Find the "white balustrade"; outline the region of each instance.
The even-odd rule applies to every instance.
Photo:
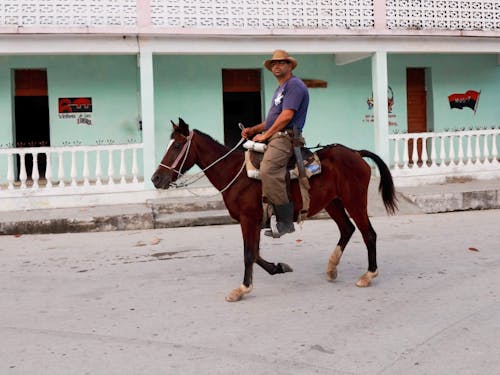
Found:
[[[0,164],[0,197],[13,191],[25,194],[58,194],[89,193],[103,191],[116,191],[139,190],[143,189],[142,176],[139,175],[138,158],[143,148],[143,144],[128,144],[126,145],[89,146],[59,147],[13,148],[0,149],[0,162],[6,164]],[[102,175],[102,162],[107,163],[106,176]],[[119,163],[119,175],[115,175],[115,163]],[[53,166],[57,166],[57,171],[53,171]],[[103,160],[102,153],[108,156]],[[31,172],[29,163],[32,159]]]
[[[21,183],[21,189],[26,189],[27,185],[26,186],[27,175],[25,163],[25,152],[20,152],[19,154],[20,160],[20,164],[19,179]]]
[[[95,168],[96,184],[97,186],[101,186],[102,184],[101,176],[102,176],[101,166],[100,149],[96,150],[96,164]]]
[[[396,177],[428,176],[439,175],[456,176],[487,172],[491,175],[500,177],[500,163],[498,159],[498,149],[500,141],[500,128],[488,129],[469,130],[459,131],[450,131],[435,133],[430,132],[422,133],[394,134],[389,135],[390,146],[392,151],[391,172]]]
[[[108,184],[110,185],[114,185],[114,180],[113,175],[114,177],[113,156],[113,151],[114,150],[110,149],[108,151]]]

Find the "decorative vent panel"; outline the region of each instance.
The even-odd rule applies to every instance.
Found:
[[[150,0],[150,9],[145,9],[144,14],[150,14],[152,27],[192,28],[265,29],[373,29],[375,24],[374,0]],[[0,0],[0,26],[71,27],[104,27],[117,26],[124,27],[137,25],[137,0]],[[422,29],[453,30],[500,31],[500,0],[385,0],[387,29],[418,30]]]
[[[152,22],[153,26],[189,28],[232,28],[271,29],[304,29],[353,28],[360,29],[373,28],[374,22],[373,0],[151,0],[151,8]]]
[[[92,27],[109,26],[134,26],[137,24],[136,7],[136,0],[130,0],[20,0],[0,0],[0,25],[29,26],[58,26],[77,27],[88,26]]]
[[[494,30],[500,30],[500,1],[476,0],[386,0],[387,28],[392,29],[438,29],[461,30],[477,30],[481,31]]]

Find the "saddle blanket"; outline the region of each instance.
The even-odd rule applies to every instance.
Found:
[[[261,152],[257,152],[253,150],[248,150],[245,152],[246,168],[248,177],[260,180],[260,163],[262,160],[264,154]],[[319,158],[316,153],[314,153],[307,149],[303,148],[301,149],[303,161],[307,178],[321,173],[321,163]],[[290,161],[288,166],[289,168],[290,179],[296,179],[299,177],[299,173],[295,156],[293,156]]]

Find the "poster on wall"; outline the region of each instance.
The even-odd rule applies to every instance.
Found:
[[[398,126],[396,119],[396,115],[392,113],[393,111],[393,107],[395,103],[394,93],[391,87],[389,85],[388,88],[387,94],[388,100],[388,110],[389,126]],[[373,92],[370,97],[368,97],[366,102],[368,107],[368,111],[372,111],[373,109],[374,102],[373,97]],[[363,122],[368,123],[374,123],[374,117],[373,113],[369,113],[364,116]]]
[[[58,98],[58,114],[60,119],[72,119],[76,120],[76,125],[85,125],[92,126],[92,97],[81,97],[79,98]]]
[[[454,109],[454,108],[462,110],[465,107],[469,108],[473,110],[475,115],[478,106],[479,100],[480,95],[481,91],[469,90],[464,93],[455,93],[448,96],[449,106],[450,104],[450,109]]]

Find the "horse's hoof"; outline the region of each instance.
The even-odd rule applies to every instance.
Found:
[[[328,282],[334,281],[337,277],[338,273],[337,272],[337,267],[340,262],[341,257],[342,255],[342,251],[340,247],[341,246],[336,246],[335,250],[334,251],[331,255],[327,266],[326,274],[326,278]]]
[[[245,294],[246,294],[250,293],[252,289],[252,284],[248,287],[241,285],[241,286],[232,290],[224,299],[228,302],[236,302],[241,300]]]
[[[326,274],[326,278],[328,282],[332,282],[333,281],[337,278],[338,274],[336,267],[335,269],[327,270]]]
[[[356,284],[357,287],[369,287],[371,284],[371,282],[374,278],[378,276],[378,271],[372,272],[368,271],[364,274],[363,274]]]
[[[288,264],[282,263],[280,263],[278,264],[281,269],[282,272],[280,273],[293,272],[293,270]]]

